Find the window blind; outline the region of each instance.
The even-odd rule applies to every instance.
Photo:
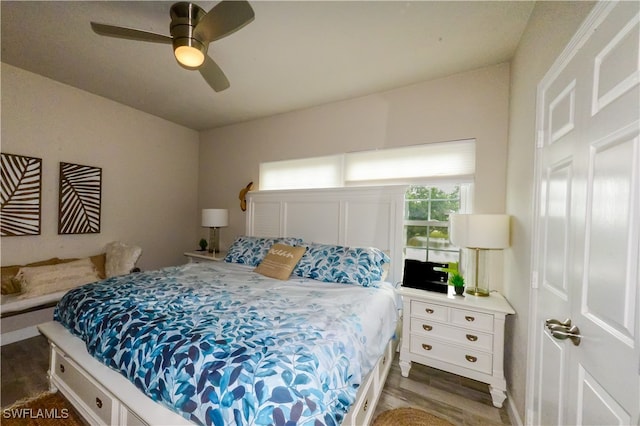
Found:
[[[472,176],[475,171],[475,140],[465,140],[461,141],[428,144],[391,149],[351,153],[345,155],[345,182],[357,182],[373,180],[391,180],[442,177],[465,177]]]
[[[259,184],[260,190],[294,189],[325,188],[339,187],[343,186],[343,154],[328,156],[260,163],[259,170]]]
[[[448,178],[449,180],[461,182],[471,180],[475,172],[475,139],[448,142],[434,143],[395,148],[282,161],[260,163],[260,190],[327,188],[366,184],[373,181],[377,184],[381,182],[406,183],[416,180]]]

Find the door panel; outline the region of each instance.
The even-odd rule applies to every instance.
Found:
[[[552,165],[547,172],[547,184],[545,234],[545,247],[544,258],[546,262],[544,268],[543,285],[563,301],[567,301],[569,288],[567,277],[569,248],[570,210],[572,171],[572,162],[568,159],[563,159],[557,164]]]
[[[564,405],[563,399],[565,394],[566,385],[566,375],[562,373],[566,367],[567,359],[566,348],[558,341],[545,332],[541,332],[540,335],[541,344],[540,373],[539,387],[537,392],[540,397],[537,410],[540,415],[538,424],[547,425],[552,425],[556,424],[561,425],[566,424],[565,420]]]
[[[631,419],[629,415],[619,403],[600,385],[596,379],[580,367],[579,374],[579,386],[578,393],[579,407],[577,420],[577,424],[598,426],[607,425],[618,425],[623,426],[631,424]]]
[[[636,256],[633,248],[634,238],[637,242],[637,224],[638,212],[633,204],[633,181],[637,181],[634,160],[637,156],[638,144],[637,130],[632,131],[636,134],[610,138],[592,145],[591,153],[589,187],[588,192],[590,199],[586,232],[587,243],[585,264],[588,268],[584,284],[585,302],[583,309],[584,314],[605,331],[628,345],[633,345],[636,305],[635,300],[636,284],[634,280],[633,263]]]

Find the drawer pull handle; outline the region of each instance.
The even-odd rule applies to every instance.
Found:
[[[474,335],[468,334],[467,333],[466,337],[468,340],[473,342],[477,341],[478,337]]]
[[[467,361],[474,363],[477,361],[477,357],[469,355],[466,355],[465,357]]]
[[[425,309],[426,313],[431,314],[435,313],[434,312],[434,310],[430,308],[427,308]]]
[[[472,322],[476,319],[472,316],[465,316],[466,321],[471,322]]]
[[[65,371],[65,366],[62,364],[60,364],[59,367],[61,373],[64,373]]]
[[[432,349],[432,345],[424,344],[422,344],[422,347],[423,349],[428,351]]]
[[[383,366],[386,365],[386,354],[383,358],[382,363]]]
[[[433,327],[429,325],[423,324],[423,326],[422,326],[425,331],[431,331]]]
[[[101,400],[100,400],[97,396],[95,400],[97,408],[102,408],[103,404]]]
[[[363,407],[363,412],[366,412],[368,408],[368,400],[369,399],[365,400]]]

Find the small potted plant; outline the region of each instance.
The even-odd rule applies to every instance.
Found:
[[[454,287],[455,293],[458,295],[463,295],[465,282],[463,277],[458,272],[450,273],[449,280],[448,279],[449,285],[455,286]]]
[[[203,238],[199,240],[200,251],[205,251],[207,247],[208,243],[206,239]]]

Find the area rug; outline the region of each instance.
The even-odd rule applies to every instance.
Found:
[[[2,426],[10,425],[31,426],[82,426],[86,424],[71,405],[58,391],[54,393],[45,393],[26,399],[21,400],[9,407],[2,409],[2,416],[1,420]]]
[[[372,426],[455,426],[448,421],[433,415],[420,409],[414,408],[399,408],[385,411],[376,417]]]

